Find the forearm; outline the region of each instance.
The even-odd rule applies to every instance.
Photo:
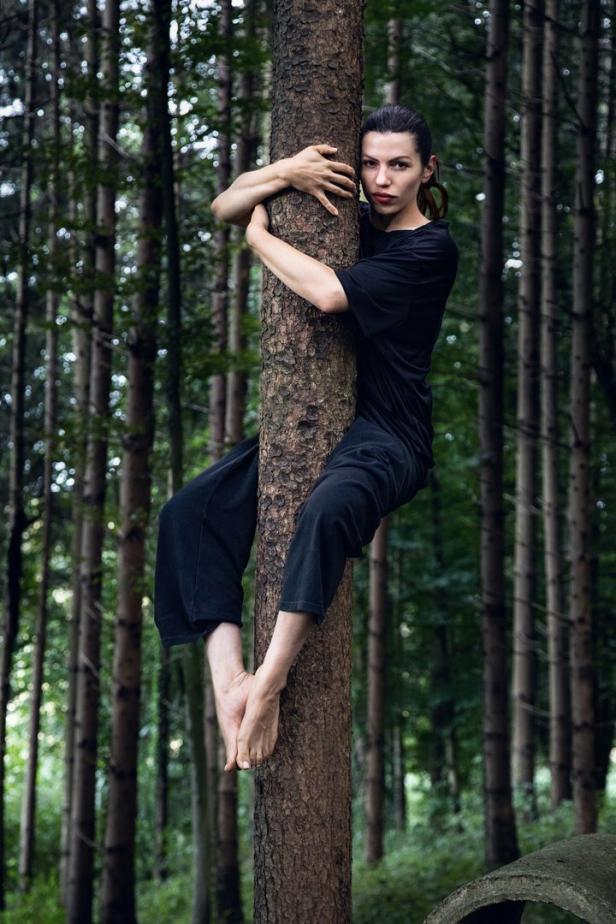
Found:
[[[249,245],[267,267],[291,290],[324,312],[347,310],[346,296],[332,268],[305,254],[271,234],[264,228],[251,229],[247,237]]]
[[[232,223],[238,221],[247,224],[254,206],[283,189],[291,185],[289,173],[289,158],[284,158],[261,168],[243,173],[235,179],[233,183],[213,200],[211,208],[216,217],[221,220]]]

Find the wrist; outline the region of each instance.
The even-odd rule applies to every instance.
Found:
[[[259,241],[263,241],[263,235],[270,233],[261,225],[249,223],[246,229],[245,238],[247,243],[251,248],[256,249],[258,246]]]
[[[278,177],[288,186],[293,186],[293,172],[292,157],[287,157],[279,160],[276,163],[278,170]]]

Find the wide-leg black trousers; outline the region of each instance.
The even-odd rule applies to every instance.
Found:
[[[250,553],[256,530],[259,435],[240,441],[231,451],[184,486],[159,510],[154,593],[154,617],[164,646],[197,640],[223,620],[242,625],[243,590],[241,581]],[[328,457],[324,469],[296,514],[295,528],[285,562],[278,610],[312,612],[318,624],[322,623],[343,574],[346,558],[362,557],[362,548],[371,541],[383,517],[408,501],[426,484],[426,462],[396,437],[375,423],[358,416]]]

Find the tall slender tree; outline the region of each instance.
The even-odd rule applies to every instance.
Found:
[[[221,49],[216,59],[218,84],[218,135],[216,149],[217,162],[216,173],[216,194],[220,193],[229,186],[231,175],[231,105],[232,89],[231,46],[233,35],[232,0],[221,0],[218,11],[218,32]],[[219,753],[222,746],[218,729],[213,688],[204,647],[203,648],[204,667],[205,747],[208,798],[207,812],[212,874],[211,891],[214,896],[217,886],[218,822]],[[213,289],[211,306],[212,344],[213,353],[223,358],[227,349],[227,329],[229,298],[229,275],[230,263],[229,246],[231,238],[229,225],[221,222],[214,232],[214,260]],[[211,376],[209,384],[209,456],[212,464],[222,457],[224,449],[226,406],[226,373],[223,369]]]
[[[128,406],[125,431],[120,506],[121,521],[118,578],[118,613],[116,621],[113,674],[112,730],[102,895],[102,924],[136,921],[135,894],[135,845],[137,814],[137,762],[140,725],[141,639],[146,530],[148,525],[151,496],[151,453],[154,431],[153,383],[157,344],[157,319],[159,304],[160,240],[162,213],[160,158],[162,143],[160,101],[157,86],[164,40],[158,33],[158,21],[150,8],[150,33],[148,57],[145,69],[146,103],[142,147],[142,183],[137,254],[137,291],[134,298],[132,322],[128,339]]]
[[[115,284],[115,252],[117,164],[116,138],[119,118],[119,0],[107,0],[103,16],[101,49],[102,91],[99,142],[99,161],[102,171],[97,198],[96,281],[93,312],[94,329],[90,389],[91,428],[89,432],[84,490],[85,518],[83,527],[81,608],[76,707],[76,731],[70,856],[67,901],[67,916],[70,924],[89,924],[92,918],[94,855],[96,824],[95,798],[100,686],[100,646],[102,607],[102,550],[103,546],[111,371],[111,346]]]
[[[600,22],[600,0],[585,0],[582,11],[581,34],[581,62],[578,87],[574,219],[572,333],[570,376],[570,452],[568,510],[569,550],[570,560],[569,609],[571,624],[570,660],[571,672],[573,789],[576,831],[581,834],[594,832],[597,822],[595,763],[595,718],[593,696],[592,616],[590,605],[591,530],[590,465],[590,333],[593,298],[593,261],[596,216],[594,204],[598,83],[598,45]]]
[[[510,780],[510,742],[508,710],[507,628],[504,575],[503,441],[503,292],[502,277],[503,255],[503,214],[505,179],[505,116],[509,25],[509,3],[505,0],[491,0],[487,40],[484,122],[484,187],[486,196],[481,225],[481,262],[479,304],[479,435],[481,455],[480,478],[481,530],[481,593],[484,687],[484,779],[486,864],[491,868],[511,861],[518,856],[517,840]]]
[[[87,166],[76,164],[78,118],[75,105],[71,100],[72,168],[68,172],[71,264],[75,268],[83,262],[83,273],[79,274],[74,270],[71,312],[73,351],[75,355],[73,389],[75,398],[74,417],[75,432],[74,483],[72,494],[72,539],[71,556],[75,566],[72,573],[68,663],[68,689],[64,744],[65,757],[60,866],[60,885],[62,897],[65,903],[71,839],[70,830],[72,812],[79,632],[81,604],[81,560],[84,513],[83,499],[89,417],[89,383],[91,368],[93,298],[96,216],[96,189],[98,153],[98,106],[94,98],[98,69],[98,39],[99,17],[96,0],[88,0],[86,38],[87,92],[83,115]],[[77,41],[75,24],[70,16],[67,23],[70,78],[75,79],[81,68],[81,56]],[[78,233],[81,214],[77,201],[83,198],[84,223],[87,229],[83,241]]]
[[[384,802],[384,761],[385,669],[388,606],[387,583],[388,579],[387,560],[387,545],[390,517],[384,517],[370,545],[369,572],[370,597],[369,602],[368,647],[367,740],[365,794],[365,809],[366,821],[364,851],[366,862],[373,866],[382,859],[384,826],[383,810]]]
[[[557,347],[560,332],[556,272],[557,244],[557,184],[556,179],[557,105],[559,42],[559,0],[547,0],[543,52],[542,84],[543,88],[543,123],[541,145],[542,189],[541,242],[541,413],[544,555],[549,678],[551,803],[554,808],[570,795],[570,707],[567,645],[568,633],[562,590],[562,548],[559,512],[558,471],[558,380]]]
[[[537,156],[541,139],[541,58],[543,31],[543,0],[531,0],[524,5],[521,116],[520,171],[520,222],[519,237],[522,262],[518,298],[516,477],[513,608],[512,745],[513,778],[515,785],[534,803],[536,677],[537,665],[535,618],[535,549],[537,518],[537,440],[539,429],[539,356],[540,236],[537,231],[541,221],[541,163]]]
[[[168,101],[170,61],[171,0],[153,0],[153,11],[157,21],[161,45],[160,72],[160,107],[163,137],[161,165],[165,245],[166,291],[166,341],[165,388],[169,453],[169,493],[174,494],[182,487],[184,478],[184,428],[182,410],[182,385],[184,366],[182,343],[182,269],[180,243],[180,189],[181,158],[173,143]],[[203,667],[202,644],[194,643],[182,647],[181,662],[187,735],[191,756],[190,778],[191,782],[191,813],[193,844],[192,924],[203,924],[210,920],[210,856],[207,811],[207,785],[205,761]],[[164,737],[167,727],[167,703],[158,701],[163,718],[159,725],[159,762],[164,763],[167,747]],[[159,686],[159,698],[168,681],[165,675],[170,666],[168,655],[161,652],[160,671],[164,681]]]
[[[45,450],[43,480],[43,512],[41,578],[38,598],[32,673],[29,747],[21,816],[19,870],[22,890],[29,889],[33,869],[36,811],[36,786],[38,766],[40,720],[46,647],[53,516],[53,464],[56,447],[58,371],[58,286],[60,247],[58,238],[60,202],[60,109],[59,98],[61,73],[60,68],[60,12],[58,0],[53,0],[50,11],[51,36],[50,135],[48,246],[49,265],[46,284],[45,340],[46,366],[44,425],[45,433]]]
[[[247,311],[252,254],[249,247],[239,246],[235,255],[232,272],[233,282],[228,311],[228,352],[236,361],[226,375],[226,399],[225,446],[231,448],[244,438],[244,415],[246,402],[247,374],[241,363],[242,353],[247,343],[243,327]],[[221,773],[218,784],[218,837],[216,883],[217,917],[232,924],[239,924],[243,919],[240,889],[240,870],[238,850],[238,774]],[[259,140],[258,113],[255,100],[261,77],[256,64],[242,69],[239,80],[239,96],[242,114],[234,168],[235,177],[255,167]],[[259,27],[260,0],[246,0],[243,11],[243,40],[247,49],[251,44],[256,51],[261,39]],[[244,231],[236,228],[237,243],[241,245]]]
[[[338,922],[350,920],[350,755],[351,745],[350,678],[350,565],[319,633],[308,638],[294,666],[281,702],[280,733],[275,759],[255,772],[255,920],[261,924],[282,920]],[[257,567],[255,664],[261,664],[273,629],[283,567],[297,509],[319,473],[332,446],[352,421],[353,348],[337,319],[320,317],[271,273],[264,271]],[[359,169],[358,144],[361,114],[362,8],[356,0],[321,3],[317,17],[299,0],[276,7],[274,22],[271,158],[275,160],[292,154],[310,142],[336,142],[339,157]],[[357,205],[353,200],[335,221],[310,200],[293,191],[275,198],[271,208],[272,231],[315,257],[326,261],[334,251],[340,260],[351,261],[357,256]],[[332,32],[323,32],[322,21],[336,23]],[[289,387],[289,369],[293,370],[293,387]]]
[[[33,168],[33,149],[37,60],[38,1],[30,0],[28,7],[28,27],[24,79],[24,114],[22,138],[22,161],[19,208],[19,247],[17,292],[14,319],[11,368],[10,446],[8,497],[8,535],[2,647],[0,662],[0,910],[5,908],[5,781],[6,727],[13,654],[19,628],[22,599],[23,552],[22,545],[26,522],[23,491],[25,443],[24,420],[27,329],[30,303],[29,280],[31,269],[31,227]]]

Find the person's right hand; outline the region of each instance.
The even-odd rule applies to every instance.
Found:
[[[323,155],[336,152],[337,148],[327,144],[315,144],[307,147],[288,159],[289,182],[294,188],[312,195],[332,214],[337,215],[339,211],[326,196],[325,191],[347,198],[355,196],[357,186],[353,179],[355,172],[353,168],[345,163],[329,160]]]

